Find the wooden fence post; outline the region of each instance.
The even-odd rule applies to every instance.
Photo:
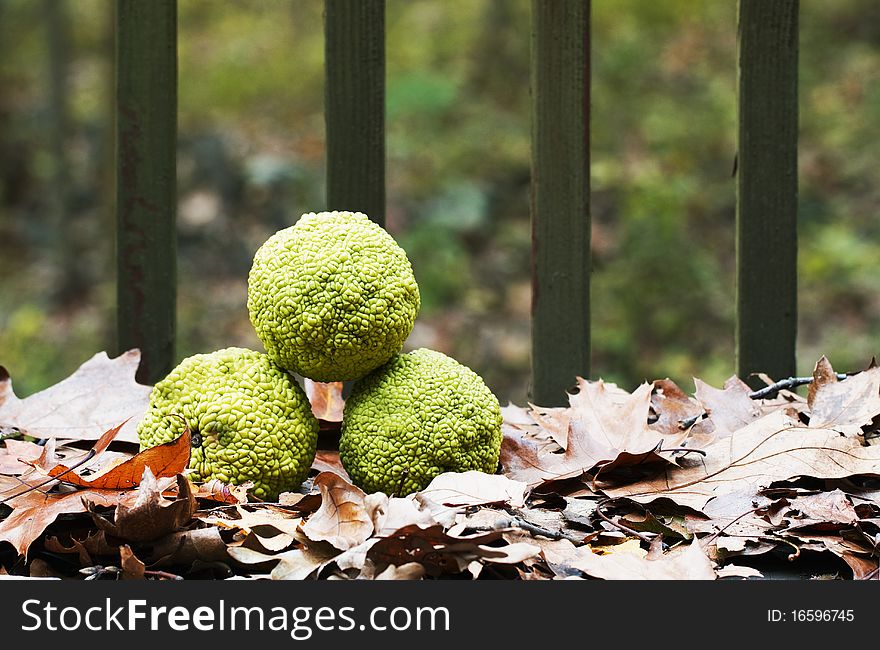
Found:
[[[785,378],[796,373],[797,287],[797,147],[798,125],[798,0],[740,0],[738,10],[738,149],[736,231],[737,265],[736,362],[737,374],[744,379],[752,372],[765,372],[775,379]]]
[[[140,348],[142,357],[137,379],[152,384],[170,371],[174,361],[176,306],[176,232],[177,48],[177,0],[117,0],[116,86],[117,264],[117,314],[118,350]]]
[[[574,385],[576,376],[588,377],[590,369],[590,156],[589,129],[590,99],[590,0],[532,0],[531,90],[532,98],[532,167],[531,208],[532,230],[532,364],[531,400],[544,406],[567,405],[566,389]]]
[[[385,224],[385,0],[325,0],[325,58],[326,182],[326,205],[329,210],[362,211],[381,226]]]

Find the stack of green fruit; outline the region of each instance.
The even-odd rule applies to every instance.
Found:
[[[267,353],[233,347],[187,358],[153,388],[148,412],[137,427],[142,449],[176,439],[187,425],[202,441],[193,451],[190,464],[194,480],[219,479],[229,484],[253,483],[252,493],[260,499],[275,499],[280,492],[296,490],[304,481],[315,456],[319,426],[304,392],[291,372],[319,382],[355,381],[344,410],[339,457],[355,484],[367,491],[402,495],[422,489],[439,473],[475,470],[491,473],[497,469],[501,440],[501,414],[498,400],[475,372],[440,352],[424,349],[401,353],[420,308],[420,292],[407,256],[390,235],[361,212],[306,213],[295,224],[274,234],[256,252],[248,280],[249,317]]]

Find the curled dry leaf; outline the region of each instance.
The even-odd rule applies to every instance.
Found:
[[[79,367],[71,376],[47,389],[23,399],[18,398],[13,391],[11,378],[5,368],[0,367],[0,429],[15,429],[37,438],[59,438],[75,440],[94,440],[119,423],[127,422],[116,439],[137,444],[136,424],[147,410],[151,387],[136,383],[135,376],[140,360],[140,352],[135,348],[111,360],[105,352],[98,353]]]
[[[119,546],[120,560],[123,580],[142,580],[145,576],[145,564],[139,560],[128,545]]]
[[[731,376],[724,384],[722,389],[715,388],[699,379],[694,380],[696,389],[695,396],[709,415],[708,419],[714,427],[713,432],[715,438],[724,438],[741,428],[760,418],[765,414],[760,403],[750,398],[751,388],[744,382],[736,376]]]
[[[180,530],[189,524],[198,506],[197,502],[190,489],[190,482],[182,475],[177,476],[178,495],[176,499],[170,500],[163,498],[159,482],[152,474],[149,467],[145,467],[137,497],[133,505],[119,504],[116,509],[113,523],[96,513],[90,504],[89,510],[96,525],[100,529],[120,539],[135,542],[151,541]]]
[[[414,524],[423,527],[428,527],[439,523],[435,518],[429,508],[423,508],[414,495],[406,497],[392,497],[380,492],[367,495],[365,499],[365,506],[373,525],[375,537],[386,537],[393,534],[400,529]]]
[[[72,546],[66,546],[56,537],[46,537],[45,544],[46,550],[53,553],[68,554],[78,554],[81,567],[92,566],[97,558],[111,557],[118,552],[118,547],[109,544],[103,531],[90,532],[84,539],[71,538]]]
[[[723,567],[716,569],[716,574],[718,578],[730,578],[734,577],[747,578],[762,578],[763,574],[758,570],[752,567],[733,565],[727,565]]]
[[[203,499],[220,503],[231,504],[243,504],[248,502],[247,491],[254,486],[253,482],[248,481],[239,485],[228,485],[217,479],[210,479],[209,481],[196,485],[194,495],[198,499]]]
[[[425,575],[425,568],[420,564],[415,562],[411,562],[400,566],[390,565],[373,577],[376,580],[417,580],[422,579]]]
[[[152,567],[191,565],[194,561],[209,562],[228,562],[227,546],[216,527],[205,528],[182,531],[170,534],[160,539],[139,547],[146,550],[148,554],[145,558]]]
[[[880,367],[875,367],[847,378],[845,381],[837,381],[835,373],[825,357],[817,365],[814,374],[815,379],[810,392],[810,427],[838,431],[848,436],[859,436],[862,432],[862,426],[871,424],[874,417],[880,414]]]
[[[259,505],[251,509],[240,506],[236,507],[232,512],[206,513],[196,515],[203,523],[226,529],[242,530],[246,534],[253,534],[261,547],[270,552],[275,552],[285,549],[297,540],[304,541],[304,535],[298,530],[303,517],[297,512],[275,506]]]
[[[374,526],[365,504],[365,493],[333,472],[323,472],[315,478],[314,485],[319,488],[322,499],[321,506],[314,514],[310,515],[302,530],[307,537],[314,541],[326,541],[339,550],[346,550],[362,543],[372,535]]]
[[[690,435],[688,431],[679,431],[674,435],[667,429],[652,428],[648,422],[652,401],[653,384],[643,384],[632,394],[602,381],[590,382],[578,377],[578,392],[569,396],[571,407],[568,411],[570,426],[564,453],[551,453],[531,436],[528,427],[506,423],[500,456],[504,472],[511,479],[524,482],[530,486],[571,478],[599,469],[608,469],[651,462],[666,464],[677,462],[674,457],[661,454],[663,448],[674,448]]]

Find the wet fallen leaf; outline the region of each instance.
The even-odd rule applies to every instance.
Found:
[[[100,438],[103,433],[122,422],[127,421],[116,439],[137,444],[136,425],[147,409],[151,387],[137,383],[134,377],[140,361],[140,351],[134,349],[112,359],[104,352],[98,353],[79,367],[72,375],[57,384],[24,399],[18,398],[13,391],[11,379],[6,369],[0,366],[0,430],[14,429],[36,438],[59,438],[81,440],[94,440]]]

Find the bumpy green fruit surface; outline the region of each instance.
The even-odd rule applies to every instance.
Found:
[[[437,351],[420,349],[397,356],[356,383],[345,405],[340,448],[341,461],[356,485],[369,492],[381,491],[391,494],[403,495],[425,488],[432,479],[443,472],[477,470],[492,474],[496,471],[499,459],[502,417],[498,400],[477,374],[455,360]]]
[[[405,253],[388,233],[362,213],[342,212],[306,213],[292,226],[275,233],[256,252],[248,280],[248,308],[251,321],[270,358],[282,367],[321,382],[357,379],[384,363],[401,349],[412,328],[420,306],[419,290],[410,264]]]
[[[228,485],[254,481],[253,493],[257,498],[274,500],[280,492],[297,490],[306,477],[315,455],[319,425],[312,413],[308,399],[296,380],[260,352],[238,348],[228,348],[208,354],[199,354],[185,359],[166,377],[155,385],[151,393],[149,407],[137,430],[142,449],[174,440],[183,432],[185,420],[192,433],[201,437],[201,445],[192,449],[190,464],[194,481],[217,478]]]

